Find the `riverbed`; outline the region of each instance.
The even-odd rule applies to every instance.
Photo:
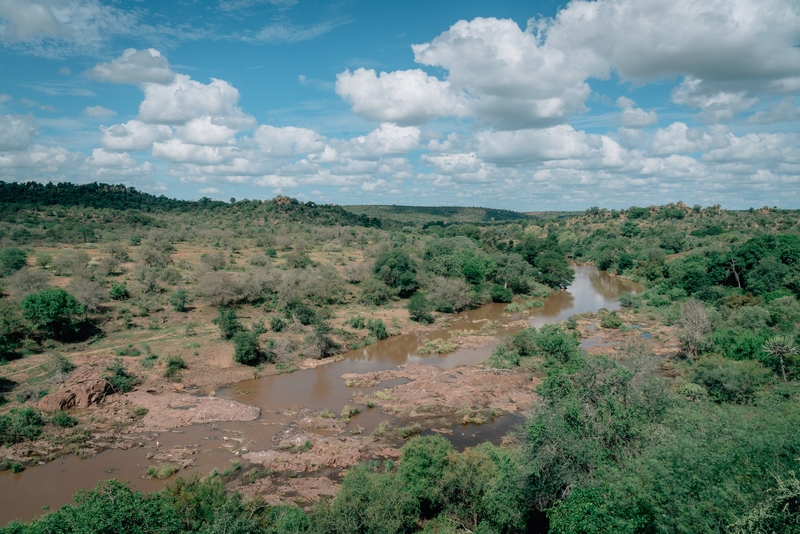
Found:
[[[14,474],[9,471],[0,473],[0,525],[14,519],[28,520],[42,513],[44,506],[56,508],[70,502],[74,493],[83,488],[93,488],[98,481],[111,478],[130,481],[137,490],[152,491],[162,488],[167,481],[143,479],[148,467],[156,462],[147,455],[176,455],[193,460],[191,467],[181,472],[184,477],[191,472],[206,474],[213,469],[223,470],[244,453],[274,448],[277,437],[303,408],[318,411],[327,409],[338,414],[345,405],[351,405],[355,391],[339,378],[346,374],[382,371],[413,363],[432,365],[447,370],[464,365],[475,365],[491,355],[492,345],[475,348],[462,348],[449,354],[419,355],[416,349],[432,338],[449,339],[451,331],[476,331],[488,323],[499,325],[497,337],[516,331],[520,326],[502,329],[502,325],[528,324],[537,327],[550,323],[558,323],[577,313],[620,308],[616,301],[623,291],[636,291],[639,286],[591,267],[577,266],[574,282],[564,291],[555,292],[544,301],[544,307],[517,314],[504,313],[505,304],[491,304],[454,316],[448,326],[431,331],[396,336],[363,348],[345,353],[340,361],[289,374],[269,376],[233,384],[218,391],[217,396],[260,407],[262,414],[255,421],[192,425],[175,431],[129,436],[128,450],[109,450],[90,458],[67,457]],[[518,415],[508,415],[491,419],[483,425],[455,425],[445,434],[458,449],[485,441],[497,442],[521,420]],[[364,434],[368,434],[384,421],[394,422],[392,417],[376,409],[363,409],[361,413],[351,418],[347,428],[361,427]],[[359,388],[360,393],[369,394],[402,382],[383,382],[372,388]]]

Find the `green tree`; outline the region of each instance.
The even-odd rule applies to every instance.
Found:
[[[0,271],[3,276],[8,276],[21,269],[27,264],[27,253],[23,250],[16,247],[8,247],[0,251]]]
[[[398,290],[399,296],[404,298],[408,297],[415,292],[418,286],[416,278],[417,267],[416,264],[405,251],[399,248],[395,248],[382,252],[378,257],[373,268],[373,273],[387,285]]]
[[[408,309],[410,318],[415,321],[425,324],[431,324],[434,319],[430,312],[431,312],[432,306],[426,297],[417,291],[409,300],[407,308]]]
[[[188,294],[185,289],[182,288],[175,291],[169,298],[169,302],[173,307],[176,312],[186,312],[186,305],[189,299]]]
[[[58,337],[66,335],[74,331],[74,319],[85,312],[85,307],[68,292],[60,288],[46,288],[39,292],[27,295],[20,304],[23,316],[46,334]]]
[[[234,348],[234,361],[247,365],[256,365],[262,361],[263,355],[257,333],[245,330],[241,330],[236,332],[232,337]]]
[[[219,308],[218,315],[213,321],[220,329],[222,339],[232,339],[237,333],[241,332],[244,328],[237,317],[235,309],[231,308]]]

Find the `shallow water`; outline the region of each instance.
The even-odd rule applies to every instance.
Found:
[[[578,266],[573,284],[565,291],[556,292],[544,301],[544,307],[512,315],[503,313],[506,304],[491,304],[455,316],[448,327],[432,332],[396,336],[361,349],[345,353],[342,361],[295,373],[270,376],[238,383],[219,391],[218,395],[261,407],[262,413],[257,421],[195,425],[172,432],[147,435],[158,439],[161,451],[180,446],[195,449],[195,466],[189,470],[205,474],[215,468],[221,470],[229,466],[236,452],[262,450],[270,447],[274,436],[303,408],[318,410],[326,408],[339,413],[358,389],[346,387],[340,376],[347,373],[362,373],[390,369],[402,364],[419,362],[446,368],[479,363],[491,355],[492,346],[460,350],[450,354],[418,355],[415,350],[427,340],[434,338],[449,339],[450,330],[478,330],[488,321],[511,322],[526,318],[535,328],[550,323],[559,323],[575,313],[620,308],[616,300],[624,290],[634,292],[640,287],[590,267]],[[132,481],[136,489],[150,491],[162,488],[167,481],[142,480],[148,466],[156,463],[145,458],[155,448],[155,441],[148,441],[143,448],[106,451],[92,458],[67,457],[14,474],[8,471],[0,473],[0,526],[13,519],[29,520],[42,512],[43,505],[55,508],[70,502],[76,490],[94,487],[98,481],[113,478]],[[450,435],[444,435],[459,449],[486,441],[497,443],[521,420],[519,415],[498,417],[483,425],[455,425]],[[393,419],[375,409],[365,410],[349,423],[363,426],[367,435],[382,422]],[[391,381],[372,388],[359,388],[365,392],[384,388],[400,382]],[[497,332],[501,337],[514,330],[510,329]]]

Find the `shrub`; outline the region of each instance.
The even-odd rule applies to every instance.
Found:
[[[170,355],[166,361],[166,367],[163,376],[167,379],[178,383],[181,379],[181,375],[180,371],[187,368],[187,365],[181,357],[176,355]]]
[[[522,308],[519,304],[515,302],[511,302],[504,308],[504,312],[509,313],[514,313],[518,312],[522,310]]]
[[[361,291],[361,302],[371,304],[376,306],[384,304],[389,300],[397,295],[397,292],[382,281],[374,277],[369,277],[361,283],[360,287]]]
[[[615,311],[605,315],[601,318],[600,325],[602,328],[617,329],[621,328],[624,324]]]
[[[418,286],[416,278],[416,264],[404,250],[395,248],[381,253],[378,257],[373,268],[373,273],[389,287],[397,289],[400,297],[407,297],[413,294],[416,290]]]
[[[32,408],[27,407],[25,408],[13,409],[8,413],[0,416],[0,443],[7,445],[18,443],[25,440],[37,440],[41,434],[42,428],[45,424],[39,411]]]
[[[244,327],[239,321],[235,310],[231,308],[220,308],[217,316],[213,321],[220,329],[222,339],[232,339],[236,334],[241,332]]]
[[[278,316],[273,316],[270,320],[270,327],[274,332],[278,333],[283,332],[286,326],[286,321],[282,317]]]
[[[458,345],[453,342],[437,338],[426,342],[425,344],[417,348],[416,352],[420,354],[443,354],[453,352],[458,349]]]
[[[369,319],[366,326],[370,333],[379,340],[383,340],[389,338],[385,325],[381,319]]]
[[[234,361],[246,365],[254,366],[261,362],[263,358],[258,335],[252,332],[246,331],[240,331],[232,337],[234,345]]]
[[[135,385],[139,384],[139,379],[134,375],[129,373],[123,364],[121,358],[116,358],[111,365],[107,366],[106,369],[107,374],[103,377],[109,384],[115,392],[122,392],[122,393],[131,391]]]
[[[186,312],[186,305],[189,299],[186,290],[181,288],[175,291],[169,298],[169,302],[173,307],[176,312]]]
[[[491,289],[491,297],[493,302],[508,303],[512,302],[514,294],[512,290],[504,287],[500,285],[494,285]]]
[[[356,315],[351,317],[347,320],[347,324],[352,328],[357,329],[362,329],[366,327],[366,322],[364,317],[360,315]]]
[[[408,309],[410,318],[415,321],[425,324],[430,324],[434,322],[434,318],[430,313],[431,309],[431,305],[427,298],[420,293],[415,293],[410,299],[407,307]]]
[[[720,402],[746,403],[753,400],[757,391],[770,381],[772,373],[760,363],[755,361],[732,361],[717,357],[707,357],[699,360],[691,371],[692,381],[706,388],[711,399]]]
[[[109,292],[110,297],[114,300],[120,301],[130,298],[130,294],[127,287],[126,282],[119,283],[117,282],[112,282],[110,291]]]
[[[317,314],[314,308],[310,306],[300,303],[302,304],[297,304],[292,308],[292,312],[294,316],[301,324],[305,325],[309,325],[313,323],[317,320]]]
[[[63,289],[59,288],[47,288],[39,292],[27,295],[22,301],[20,305],[24,317],[33,323],[45,333],[55,336],[60,336],[70,333],[74,326],[73,321],[76,316],[84,313],[85,308],[75,297]]]
[[[58,410],[52,417],[51,421],[54,425],[65,428],[69,428],[77,426],[78,422],[75,418],[71,417],[68,413],[62,410]]]
[[[43,252],[39,252],[36,256],[36,264],[42,268],[46,268],[53,263],[53,257],[49,253]]]
[[[173,464],[166,463],[155,466],[149,466],[147,470],[147,476],[155,479],[162,480],[168,478],[178,471],[178,467]]]
[[[8,247],[0,251],[0,273],[4,276],[8,276],[21,269],[27,264],[27,255],[25,251],[16,247]]]

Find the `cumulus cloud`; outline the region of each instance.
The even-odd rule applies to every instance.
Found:
[[[779,122],[794,121],[800,120],[800,107],[795,107],[793,97],[787,97],[776,103],[771,104],[768,109],[757,111],[747,118],[746,124],[767,124]]]
[[[32,115],[0,115],[0,151],[15,151],[27,149],[30,145],[31,141],[31,137],[37,133],[37,128],[35,120]]]
[[[655,155],[668,155],[682,153],[691,153],[706,150],[710,145],[713,139],[708,134],[698,129],[690,129],[684,122],[674,122],[666,128],[657,130],[655,134],[650,148],[650,152]]]
[[[620,119],[623,127],[631,129],[641,128],[652,125],[657,123],[657,114],[653,111],[647,112],[639,108],[635,108],[635,102],[631,99],[621,95],[616,101],[616,105],[623,110]]]
[[[225,161],[227,155],[223,148],[219,147],[197,145],[183,142],[179,139],[170,139],[163,142],[157,142],[153,145],[152,154],[156,157],[169,161],[177,163],[190,163],[198,165],[212,165],[221,163]]]
[[[100,105],[96,105],[98,106],[87,107],[81,112],[88,117],[108,117],[116,115],[116,112]]]
[[[519,129],[552,126],[586,110],[590,78],[607,78],[614,72],[624,81],[641,83],[684,76],[686,81],[673,95],[673,101],[700,110],[699,118],[711,122],[726,121],[756,103],[755,92],[795,91],[800,89],[800,49],[794,45],[800,40],[800,5],[790,0],[719,2],[712,0],[678,0],[666,3],[659,0],[575,0],[559,11],[553,19],[531,19],[524,31],[514,21],[484,18],[458,22],[430,42],[411,46],[417,63],[446,70],[444,80],[416,70],[376,74],[371,70],[344,71],[338,76],[337,93],[348,101],[355,112],[373,120],[389,120],[405,124],[418,124],[442,116],[469,116],[498,129]],[[655,112],[623,111],[623,126],[640,127],[656,123]]]
[[[345,156],[366,159],[376,158],[384,156],[405,154],[419,147],[421,131],[416,127],[403,127],[390,123],[384,123],[377,129],[364,136],[358,136],[348,141],[343,150]]]
[[[354,112],[376,121],[391,121],[400,124],[419,124],[441,116],[458,115],[466,111],[462,97],[451,90],[449,83],[428,75],[419,69],[376,74],[375,70],[360,68],[351,73],[349,69],[337,75],[336,93],[350,103]]]
[[[136,120],[132,120],[125,123],[114,125],[110,127],[101,126],[100,128],[103,133],[101,140],[102,147],[109,150],[118,151],[135,151],[146,150],[152,147],[153,143],[167,139],[171,137],[172,131],[170,127],[165,125],[158,125],[146,124]]]
[[[176,74],[173,83],[166,85],[151,83],[143,85],[145,97],[139,108],[139,120],[147,123],[156,124],[182,125],[194,119],[206,116],[212,117],[216,125],[222,125],[234,128],[252,127],[255,123],[255,118],[246,114],[237,106],[240,96],[238,90],[227,81],[213,78],[208,85],[192,80],[188,75]]]
[[[178,134],[185,142],[201,145],[225,145],[233,143],[237,130],[229,127],[223,124],[215,124],[214,119],[208,115],[200,118],[190,120],[183,126],[177,129]]]
[[[306,128],[290,127],[279,128],[268,125],[260,125],[252,135],[263,152],[273,157],[293,157],[300,154],[307,155],[324,151],[326,139],[315,131]]]
[[[142,84],[146,83],[163,84],[169,84],[174,80],[175,76],[170,67],[166,58],[157,50],[152,48],[144,50],[130,48],[125,50],[121,56],[108,63],[99,64],[86,72],[87,76],[103,81],[124,84]]]
[[[152,174],[154,167],[151,162],[144,162],[138,165],[136,160],[126,153],[112,152],[107,151],[101,148],[97,148],[92,151],[92,155],[85,159],[85,168],[90,171],[93,176],[97,177],[116,176],[142,176]]]

